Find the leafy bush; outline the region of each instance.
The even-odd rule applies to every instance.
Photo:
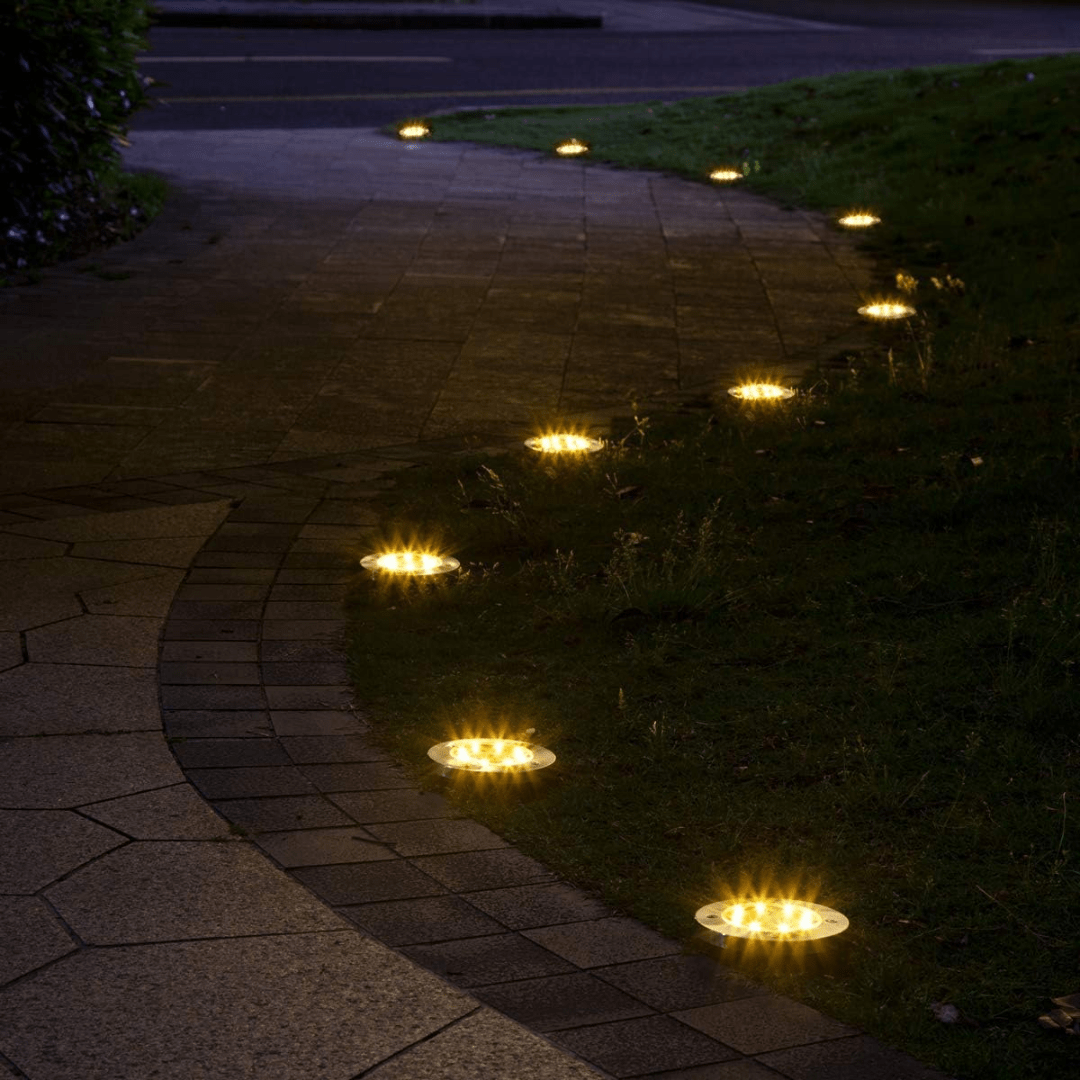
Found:
[[[19,0],[0,8],[0,42],[8,81],[0,121],[0,271],[31,266],[66,250],[68,239],[94,226],[103,214],[103,185],[117,176],[119,158],[115,144],[124,134],[127,118],[147,101],[134,59],[148,25],[147,0]]]

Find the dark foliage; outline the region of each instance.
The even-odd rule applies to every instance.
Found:
[[[147,101],[134,59],[148,25],[147,0],[19,0],[0,7],[0,59],[8,81],[0,107],[0,272],[28,269],[85,245],[78,239],[100,232],[107,220],[116,235],[124,231],[115,224],[116,207],[106,205],[105,182],[116,177],[119,158],[115,143],[124,136],[127,119]]]

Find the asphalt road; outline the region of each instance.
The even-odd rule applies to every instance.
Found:
[[[152,92],[157,106],[136,116],[133,129],[286,128],[372,126],[400,118],[470,107],[609,103],[689,97],[837,72],[942,63],[976,63],[1003,56],[1031,56],[1080,47],[1080,7],[1045,7],[962,4],[854,4],[847,0],[733,0],[732,7],[842,23],[845,28],[677,33],[604,30],[410,30],[402,31],[155,28],[141,69],[157,81]]]

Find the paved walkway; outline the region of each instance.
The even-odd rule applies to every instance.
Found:
[[[784,211],[742,192],[498,150],[432,145],[409,148],[368,131],[140,133],[129,162],[161,169],[178,188],[163,216],[131,244],[47,274],[42,284],[2,292],[0,564],[0,1069],[34,1080],[464,1078],[664,1077],[668,1080],[931,1078],[935,1073],[810,1009],[766,993],[572,889],[475,823],[453,819],[438,796],[420,795],[371,743],[341,666],[339,601],[374,519],[369,499],[418,457],[516,441],[540,415],[561,412],[599,425],[631,395],[655,406],[762,365],[789,376],[851,340],[857,292],[871,277],[850,243],[814,216]]]

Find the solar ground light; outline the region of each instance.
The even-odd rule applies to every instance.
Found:
[[[554,753],[543,747],[520,740],[505,738],[483,737],[450,740],[431,747],[427,753],[441,768],[441,774],[446,777],[454,773],[515,774],[532,772],[542,769],[553,763],[555,759]]]
[[[451,572],[460,568],[460,562],[452,557],[410,550],[371,554],[361,559],[361,566],[365,569],[386,574],[405,577],[427,577]]]
[[[739,400],[751,402],[773,402],[790,399],[796,395],[794,390],[777,384],[765,382],[750,382],[728,388],[728,393]]]
[[[403,140],[413,141],[427,137],[432,133],[430,128],[424,121],[409,121],[398,127],[398,137]]]
[[[568,432],[554,432],[526,439],[524,445],[528,448],[544,454],[569,455],[598,452],[602,447],[601,441],[587,436]]]
[[[873,214],[865,211],[852,211],[843,216],[838,219],[838,223],[842,226],[855,229],[860,228],[866,228],[879,223],[881,219]]]
[[[850,922],[842,913],[823,905],[797,899],[752,896],[711,903],[700,908],[694,918],[705,930],[703,937],[706,943],[723,951],[723,959],[734,962],[760,963],[803,969],[809,966],[820,968],[827,967],[837,959],[836,949],[824,942],[847,929]]]
[[[892,320],[909,317],[915,314],[914,308],[902,302],[890,301],[876,301],[858,308],[858,313],[866,317],[877,320]]]
[[[720,183],[727,183],[736,181],[743,178],[743,174],[741,171],[734,169],[733,168],[716,168],[710,172],[710,179],[715,182]]]
[[[555,152],[561,156],[578,156],[589,152],[590,148],[588,144],[575,138],[570,138],[558,144],[555,148]]]

